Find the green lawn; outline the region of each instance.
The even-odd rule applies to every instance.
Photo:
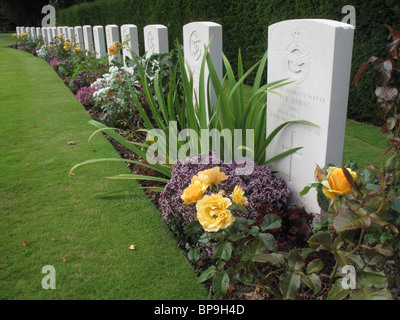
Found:
[[[363,168],[367,165],[372,164],[377,167],[381,166],[383,161],[389,157],[385,156],[382,160],[381,155],[388,146],[387,143],[386,135],[382,134],[380,128],[370,125],[362,124],[352,120],[347,120],[346,131],[343,154],[343,163],[347,160],[356,161],[359,169]]]
[[[98,135],[88,144],[87,140],[95,128],[87,123],[90,118],[82,106],[46,62],[22,51],[12,49],[0,48],[0,195],[0,299],[208,299],[207,291],[197,282],[195,274],[158,212],[136,182],[108,180],[103,177],[130,172],[122,162],[96,164],[75,170],[75,177],[68,174],[72,166],[87,159],[119,157],[117,153],[102,135]],[[56,290],[44,290],[41,285],[44,276],[41,272],[45,265],[53,265],[56,271]],[[131,244],[137,245],[135,251],[128,250]],[[76,145],[69,145],[68,141],[74,141]],[[100,195],[109,192],[115,192],[107,195]],[[28,241],[24,247],[24,238]]]

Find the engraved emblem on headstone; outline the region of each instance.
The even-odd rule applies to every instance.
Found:
[[[155,38],[151,30],[150,32],[149,30],[147,38],[148,43],[149,53],[154,53],[155,49]]]
[[[313,56],[307,53],[303,47],[299,42],[291,42],[285,51],[280,52],[284,58],[284,65],[286,70],[291,77],[297,82],[294,83],[299,84],[305,81],[308,75],[310,66],[310,62],[313,58]]]
[[[201,50],[200,43],[201,45],[201,40],[197,32],[198,31],[193,31],[190,37],[190,50],[191,54],[195,61],[196,61],[200,58],[201,54]]]

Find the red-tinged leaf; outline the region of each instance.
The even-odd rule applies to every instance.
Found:
[[[314,177],[317,182],[320,182],[326,179],[326,175],[324,171],[318,166],[317,165],[317,169],[316,167],[314,174]]]
[[[342,166],[342,171],[346,179],[350,185],[357,193],[358,197],[361,197],[361,193],[356,185],[354,180],[352,176],[349,171],[348,171],[346,167]]]
[[[400,143],[400,137],[394,137],[389,140],[391,142],[393,142]]]
[[[394,41],[390,44],[387,47],[389,53],[396,59],[398,59],[399,55],[398,48],[400,44],[400,31],[398,31],[387,25],[386,26],[390,32]]]
[[[387,127],[389,131],[393,130],[397,123],[397,118],[395,117],[389,117],[386,122],[387,123]]]
[[[394,40],[396,40],[400,39],[400,31],[398,31],[394,29],[388,25],[385,25],[389,30]]]
[[[368,193],[366,197],[369,197],[374,195],[386,189],[387,187],[388,186],[384,186],[376,190],[371,191],[373,192]]]
[[[386,87],[386,86],[390,79],[394,68],[394,63],[392,59],[388,59],[383,61],[378,61],[375,65],[373,69],[381,85],[381,86]]]
[[[343,205],[339,208],[338,213],[333,222],[333,226],[337,232],[340,232],[348,230],[359,229],[369,229],[371,224],[371,218],[367,215],[361,215],[354,212],[348,207],[345,205]]]
[[[383,157],[390,151],[394,148],[396,147],[396,145],[392,145],[392,146],[388,148],[385,150],[384,151],[381,155],[380,157],[382,158]]]
[[[385,123],[382,127],[381,129],[381,133],[386,134],[389,130],[388,129],[388,125],[386,121]]]
[[[386,244],[379,244],[374,247],[369,247],[368,245],[364,244],[362,244],[361,247],[369,250],[373,250],[384,256],[385,256],[389,257],[393,255],[393,249],[390,245]]]
[[[366,166],[368,167],[367,168],[371,169],[376,175],[379,181],[380,179],[381,181],[381,177],[374,166],[371,164]]]
[[[385,102],[390,102],[396,100],[399,94],[398,90],[396,88],[388,87],[377,87],[375,91],[375,95],[376,93],[378,103]]]
[[[400,43],[400,39],[398,39],[394,41],[387,46],[387,49],[390,55],[391,54],[394,58],[394,59],[398,60],[399,58],[399,50],[398,50]]]
[[[369,58],[369,60],[363,64],[355,76],[354,80],[353,80],[356,87],[358,84],[359,80],[361,76],[364,72],[369,63],[370,63],[374,62],[378,60],[378,58],[373,56],[374,57]]]

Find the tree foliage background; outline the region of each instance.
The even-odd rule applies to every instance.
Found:
[[[170,49],[174,47],[177,38],[182,44],[182,28],[184,24],[195,21],[212,21],[223,25],[223,51],[234,66],[239,49],[241,49],[245,70],[259,60],[267,49],[268,37],[268,26],[279,21],[291,19],[317,18],[341,21],[345,15],[341,12],[343,7],[350,4],[356,8],[356,26],[353,51],[352,72],[352,79],[362,64],[372,56],[387,57],[386,48],[389,33],[385,25],[386,24],[399,31],[400,27],[400,0],[351,0],[279,0],[233,0],[227,1],[215,0],[69,0],[53,0],[49,2],[57,8],[57,25],[67,26],[98,25],[116,24],[120,25],[128,23],[137,25],[139,32],[139,44],[143,44],[143,27],[148,24],[163,24],[168,27]],[[374,77],[371,67],[356,88],[351,82],[349,99],[348,118],[381,126],[382,122],[377,113],[374,90],[378,83]],[[18,0],[10,1],[0,0],[0,13],[4,7],[3,3],[8,2],[13,9],[9,11],[8,19],[17,25],[38,26],[42,17],[40,8],[50,1],[38,0]],[[144,45],[140,45],[142,55]]]

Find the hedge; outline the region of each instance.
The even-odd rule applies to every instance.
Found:
[[[387,57],[386,48],[389,33],[385,25],[389,25],[396,29],[400,29],[400,7],[397,0],[354,0],[350,3],[346,0],[234,0],[230,1],[200,0],[99,0],[77,5],[57,11],[57,24],[62,25],[74,26],[79,25],[100,25],[134,23],[139,29],[139,43],[143,45],[143,27],[148,24],[163,24],[168,27],[170,48],[174,47],[177,38],[182,44],[182,28],[184,24],[195,21],[212,21],[223,25],[223,50],[230,61],[234,64],[240,47],[246,70],[260,59],[267,48],[268,34],[268,26],[279,21],[291,19],[310,18],[316,18],[329,19],[341,21],[345,15],[341,12],[343,6],[350,4],[356,8],[356,25],[352,69],[352,79],[361,65],[372,55],[383,57]],[[348,118],[377,125],[382,124],[376,112],[374,91],[377,83],[372,71],[368,69],[357,88],[351,83],[349,101]],[[140,54],[144,54],[142,45]]]

